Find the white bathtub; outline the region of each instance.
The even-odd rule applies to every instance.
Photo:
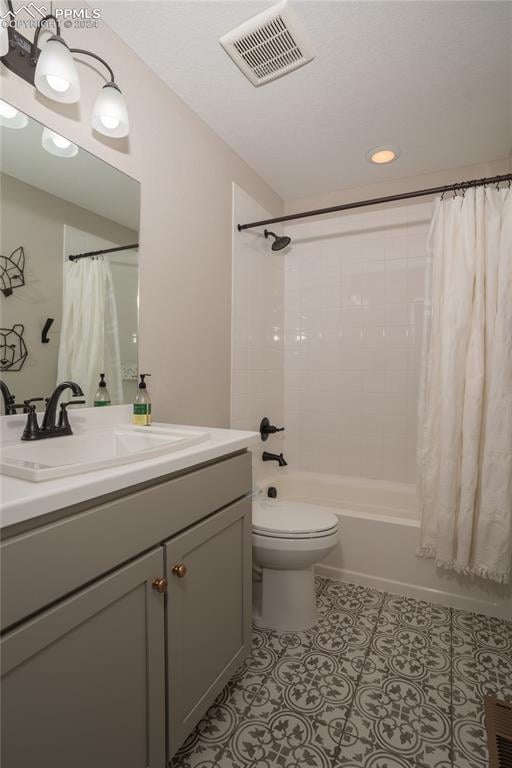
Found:
[[[265,495],[270,484],[277,488],[278,498],[289,499],[328,507],[340,517],[339,541],[335,550],[316,569],[319,574],[429,601],[436,602],[452,607],[512,619],[512,588],[479,579],[466,577],[435,567],[433,561],[416,557],[419,535],[419,517],[416,498],[415,486],[331,475],[280,470],[257,485],[258,492]]]

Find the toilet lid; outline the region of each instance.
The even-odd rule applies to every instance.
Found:
[[[292,501],[274,501],[258,500],[253,503],[253,511],[252,515],[253,531],[262,535],[272,535],[289,538],[308,537],[312,535],[327,535],[336,531],[338,522],[336,515],[326,507]]]

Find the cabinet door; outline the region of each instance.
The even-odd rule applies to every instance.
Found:
[[[158,548],[92,585],[7,634],[1,644],[2,666],[2,768],[26,768],[33,766],[50,768],[165,768],[165,691],[164,596],[152,588],[152,579],[163,576],[163,549]]]
[[[166,573],[169,582],[167,601],[167,645],[169,720],[169,756],[173,755],[248,653],[251,640],[251,500],[244,498],[165,544]]]

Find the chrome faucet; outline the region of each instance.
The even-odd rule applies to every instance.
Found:
[[[70,381],[65,381],[58,385],[46,403],[46,407],[41,427],[39,425],[36,412],[36,406],[31,404],[34,401],[25,401],[25,405],[28,413],[27,421],[21,439],[25,441],[43,439],[53,437],[64,436],[73,434],[68,418],[67,407],[71,405],[85,404],[85,400],[61,403],[58,423],[56,423],[56,417],[59,398],[66,389],[70,389],[74,397],[83,396],[83,392],[80,386],[74,382]],[[43,398],[37,398],[38,401]]]
[[[6,384],[0,379],[0,388],[4,403],[4,409],[5,415],[12,415],[16,414],[15,397],[10,391]]]

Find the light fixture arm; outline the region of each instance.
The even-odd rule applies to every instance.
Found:
[[[83,49],[75,48],[71,48],[70,51],[73,54],[86,55],[91,57],[102,63],[107,70],[109,74],[110,78],[110,82],[115,83],[115,79],[113,70],[105,60],[98,55],[87,50]]]
[[[60,25],[56,17],[52,14],[48,14],[39,21],[32,45],[31,54],[31,59],[33,63],[36,63],[37,46],[39,38],[44,22],[51,19],[55,22],[57,35],[60,37]],[[69,48],[70,52],[73,54],[85,55],[93,58],[101,63],[107,69],[110,78],[110,82],[114,83],[115,79],[113,70],[103,58],[96,54],[87,50],[78,48]]]
[[[36,55],[37,53],[37,46],[40,34],[43,27],[44,22],[51,19],[55,22],[56,30],[57,35],[60,37],[60,25],[56,17],[52,14],[48,14],[41,19],[38,23],[37,27],[32,44],[30,57],[33,64],[35,64],[37,59]]]

